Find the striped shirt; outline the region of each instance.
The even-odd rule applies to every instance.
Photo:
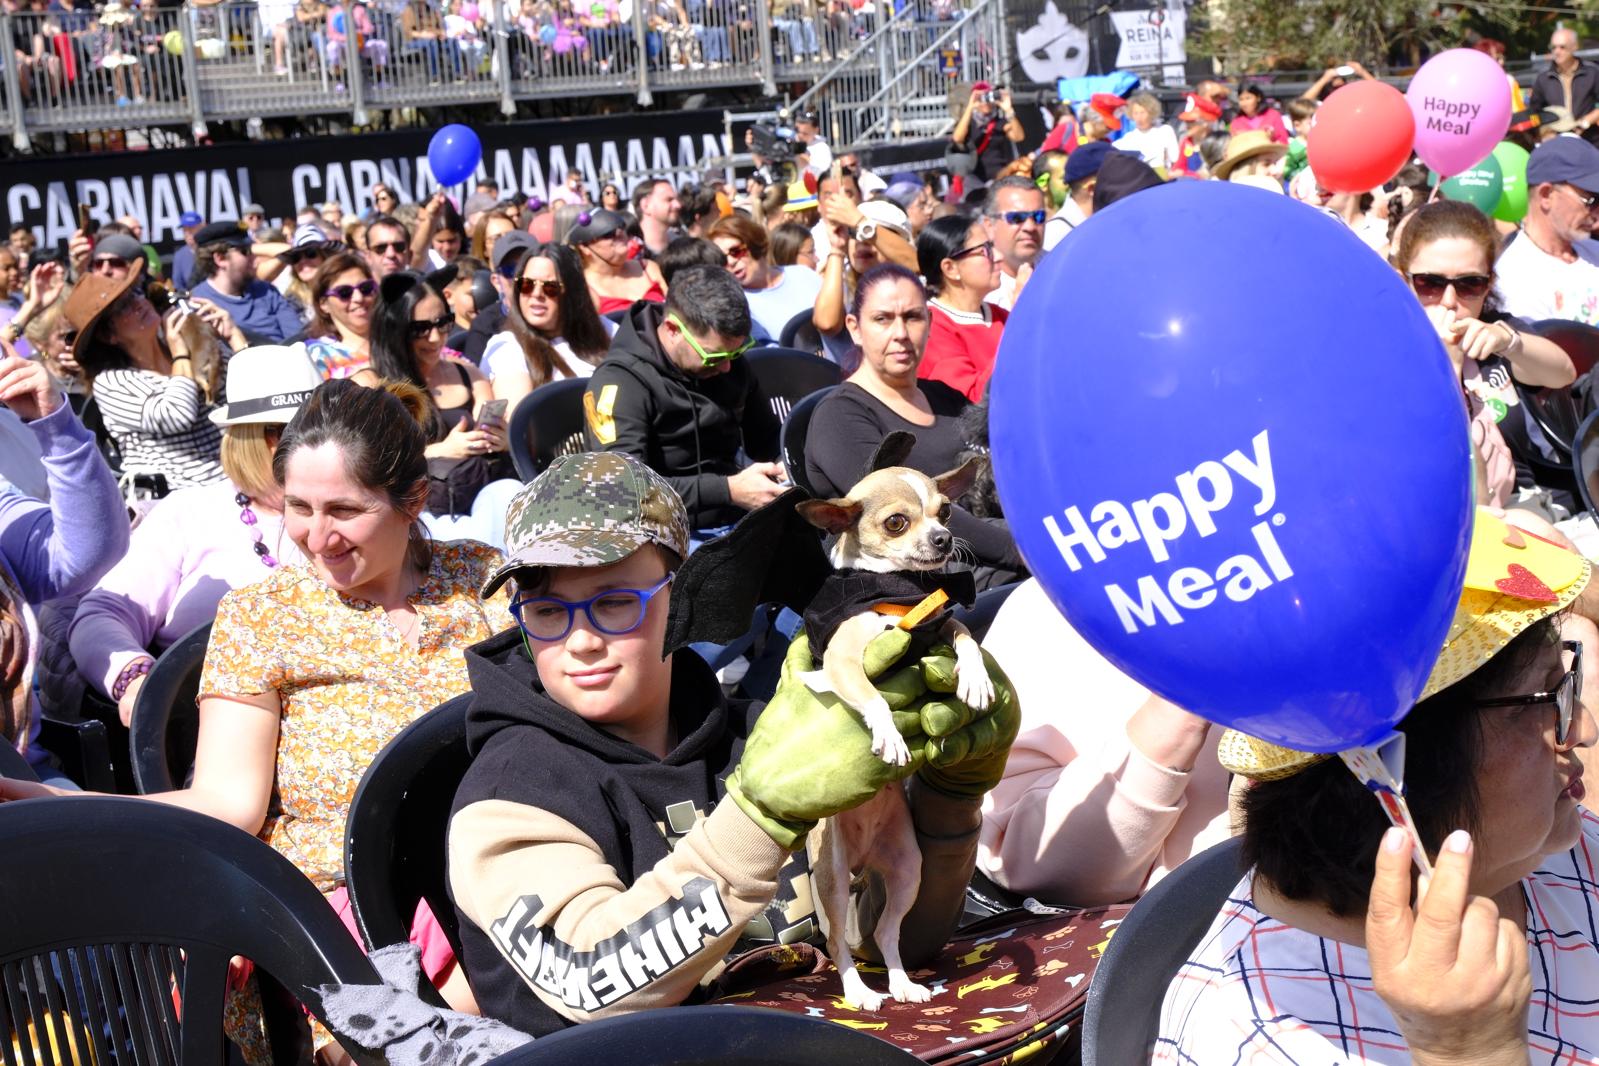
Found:
[[[1412,1058],[1390,1010],[1373,989],[1366,950],[1304,932],[1262,914],[1253,903],[1253,870],[1235,888],[1218,917],[1166,991],[1152,1063],[1209,1066],[1311,1064],[1409,1064]],[[1574,850],[1545,857],[1541,868],[1521,882],[1527,917],[1527,939],[1533,988],[1527,1015],[1527,1039],[1532,1061],[1554,1065],[1599,1063],[1599,888],[1594,863],[1599,854],[1599,818],[1584,810],[1582,836]]]
[[[207,417],[214,405],[207,404],[198,383],[184,375],[163,375],[146,369],[124,368],[104,371],[94,378],[92,392],[105,424],[121,452],[124,469],[129,472],[151,472],[163,474],[172,490],[227,480],[219,461],[221,430]]]

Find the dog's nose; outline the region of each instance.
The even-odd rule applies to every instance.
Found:
[[[947,530],[936,530],[929,534],[929,539],[934,548],[941,552],[949,551],[952,541],[952,536]]]

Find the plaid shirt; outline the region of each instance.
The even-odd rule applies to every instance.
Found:
[[[1214,923],[1165,993],[1153,1063],[1186,1066],[1226,1066],[1230,1064],[1409,1064],[1411,1055],[1391,1013],[1373,989],[1366,950],[1283,925],[1254,907],[1252,870],[1237,886]],[[1555,1066],[1599,1063],[1599,884],[1594,862],[1599,855],[1599,818],[1584,811],[1582,838],[1573,850],[1547,857],[1542,867],[1522,882],[1533,989],[1528,1011],[1527,1038],[1533,1062]]]

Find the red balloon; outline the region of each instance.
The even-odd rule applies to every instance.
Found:
[[[1404,95],[1392,86],[1371,79],[1349,83],[1331,94],[1316,113],[1307,138],[1308,163],[1322,187],[1335,192],[1362,193],[1381,186],[1396,175],[1411,157],[1415,136],[1415,119]]]

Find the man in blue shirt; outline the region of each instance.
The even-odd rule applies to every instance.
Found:
[[[282,343],[302,332],[303,324],[299,312],[274,286],[255,277],[250,238],[238,222],[216,222],[205,227],[196,234],[196,271],[206,279],[191,290],[193,296],[211,300],[228,312],[252,344]]]
[[[176,251],[173,257],[171,279],[174,285],[180,289],[188,289],[194,282],[193,275],[195,263],[195,235],[204,223],[202,218],[197,212],[189,211],[183,213],[180,218],[180,225],[184,233],[184,242]]]

